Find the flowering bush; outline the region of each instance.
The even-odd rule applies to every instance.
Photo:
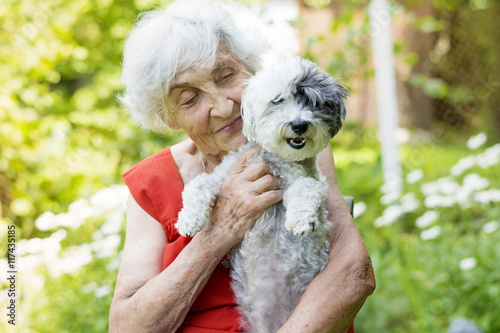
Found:
[[[432,152],[432,156],[421,159],[419,167],[411,169],[417,163],[402,162],[407,170],[403,194],[391,192],[384,193],[384,185],[377,196],[375,187],[371,196],[360,196],[368,202],[358,202],[355,208],[357,223],[373,260],[377,279],[377,291],[369,299],[357,318],[357,332],[444,332],[452,320],[458,317],[467,317],[475,321],[484,332],[499,332],[500,326],[497,317],[500,306],[500,245],[500,177],[498,173],[500,162],[500,143],[484,149],[487,138],[483,132],[467,141],[468,155],[457,160],[446,159],[437,169],[436,164],[442,156],[435,156],[436,153],[447,155],[448,146],[435,146],[424,148],[420,146],[403,146],[403,151],[409,152],[422,149]],[[356,197],[359,187],[341,190]],[[463,147],[453,147],[454,153],[467,154]],[[346,171],[338,170],[340,175],[351,174]],[[357,214],[359,204],[363,213]],[[348,177],[357,177],[357,173]]]
[[[120,260],[120,251],[123,246],[123,226],[128,189],[123,185],[113,185],[96,193],[88,199],[80,199],[71,204],[66,213],[55,214],[49,211],[41,214],[35,222],[37,230],[51,233],[49,237],[18,240],[16,253],[20,280],[19,289],[21,296],[16,299],[21,302],[19,319],[16,324],[18,329],[31,329],[37,332],[53,332],[56,327],[58,332],[106,332],[108,325],[108,313]],[[6,272],[7,259],[1,259],[0,266]],[[8,296],[2,292],[2,304]]]

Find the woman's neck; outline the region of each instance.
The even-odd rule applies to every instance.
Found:
[[[199,150],[200,154],[201,162],[205,172],[207,173],[211,173],[220,163],[225,155],[227,155],[227,152],[222,152],[216,155],[207,153],[205,153],[201,150]]]

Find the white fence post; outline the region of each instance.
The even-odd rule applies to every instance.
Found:
[[[401,194],[402,186],[402,174],[399,153],[399,146],[396,137],[396,131],[398,127],[398,115],[395,76],[393,57],[393,47],[390,6],[387,0],[372,0],[369,7],[370,21],[370,28],[376,81],[377,91],[377,101],[379,125],[379,140],[381,141],[382,157],[382,162],[384,177],[384,192],[391,192],[398,195]]]

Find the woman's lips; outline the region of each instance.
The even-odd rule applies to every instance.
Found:
[[[240,117],[239,116],[236,120],[220,129],[219,132],[226,133],[230,133],[239,128],[242,124],[242,118]]]

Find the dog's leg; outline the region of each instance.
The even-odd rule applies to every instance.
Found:
[[[197,232],[201,230],[205,227],[206,223],[219,194],[222,183],[240,155],[249,149],[254,143],[247,143],[236,152],[231,153],[224,158],[220,165],[215,168],[212,174],[202,174],[198,176],[186,185],[182,194],[183,202],[183,207],[178,216],[178,222],[174,225],[182,236],[191,237]]]
[[[190,182],[184,189],[182,194],[183,202],[183,207],[178,216],[178,220],[175,226],[181,235],[187,237],[192,237],[197,232],[201,230],[205,227],[208,217],[214,205],[220,190],[222,180],[214,174],[201,174]]]
[[[321,217],[318,213],[320,208],[324,203],[326,196],[327,188],[326,184],[310,177],[302,177],[293,181],[289,187],[285,191],[283,201],[286,211],[286,220],[285,225],[286,229],[298,236],[306,236],[317,228],[322,221]]]

